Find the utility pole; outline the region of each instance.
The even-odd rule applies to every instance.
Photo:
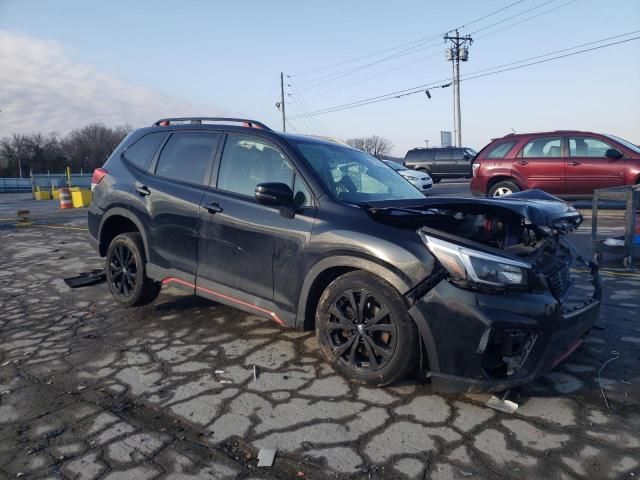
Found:
[[[282,71],[281,74],[281,104],[282,122],[282,126],[283,132],[286,132],[286,119],[285,106],[284,85],[284,75]]]
[[[464,62],[468,60],[468,49],[467,44],[471,45],[473,42],[472,36],[468,35],[461,37],[456,29],[455,36],[449,35],[444,36],[444,41],[452,41],[452,46],[448,48],[446,54],[447,60],[452,61],[453,69],[453,81],[454,107],[454,132],[457,146],[462,147],[461,125],[460,92],[460,61]]]

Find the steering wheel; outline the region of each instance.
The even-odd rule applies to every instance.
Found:
[[[344,175],[336,185],[336,189],[337,193],[345,193],[343,192],[353,193],[357,192],[357,187],[349,175]]]

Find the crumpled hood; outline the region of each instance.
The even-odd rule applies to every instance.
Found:
[[[497,198],[461,198],[439,197],[428,197],[418,202],[414,200],[399,202],[378,202],[369,206],[372,211],[379,209],[402,209],[418,211],[436,207],[447,209],[461,209],[471,213],[482,214],[506,209],[522,216],[538,226],[554,228],[565,232],[577,228],[582,222],[582,216],[575,208],[562,200],[538,189],[520,192]]]

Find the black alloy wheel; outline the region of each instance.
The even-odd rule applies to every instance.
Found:
[[[321,353],[337,372],[357,383],[380,386],[387,385],[402,379],[419,366],[418,358],[420,337],[415,324],[408,312],[408,306],[404,298],[392,285],[372,273],[360,270],[356,270],[344,274],[334,280],[326,287],[317,305],[315,321],[316,335]]]
[[[146,276],[145,264],[146,264],[144,247],[141,235],[136,232],[118,234],[111,242],[107,251],[106,264],[107,280],[109,288],[116,301],[126,307],[145,305],[152,302],[159,295],[162,284],[151,279]]]
[[[118,244],[114,250],[109,262],[110,278],[112,289],[123,297],[130,297],[136,286],[138,272],[133,253],[125,244]]]
[[[328,341],[341,361],[347,363],[351,368],[360,369],[376,370],[383,367],[392,356],[397,344],[397,328],[394,317],[385,303],[367,290],[348,289],[334,298],[329,309],[330,316],[327,327]]]

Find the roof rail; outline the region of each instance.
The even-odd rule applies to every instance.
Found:
[[[168,126],[175,122],[189,122],[192,124],[201,124],[205,121],[210,122],[219,122],[242,123],[249,127],[262,129],[272,131],[272,129],[260,122],[255,120],[238,118],[218,117],[176,117],[174,118],[165,118],[157,121],[151,126]]]

